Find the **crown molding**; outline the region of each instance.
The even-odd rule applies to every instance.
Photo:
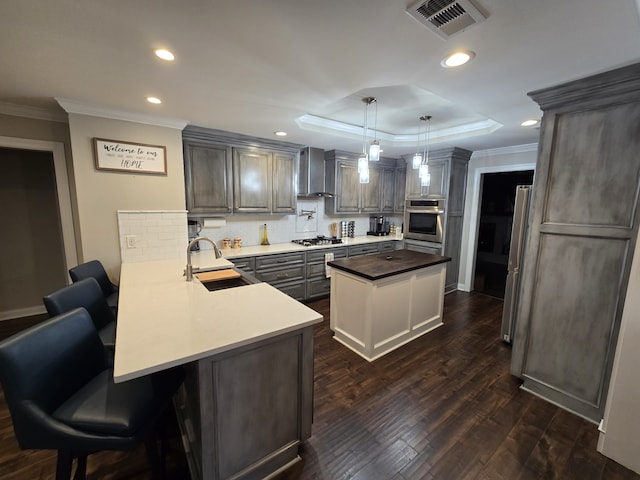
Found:
[[[62,108],[68,113],[78,114],[139,123],[182,130],[190,122],[187,120],[169,117],[164,117],[111,108],[89,103],[71,99],[56,97],[54,98]]]
[[[537,151],[538,143],[529,143],[531,144],[526,144],[503,147],[481,150],[474,151],[471,158],[487,157],[499,155],[503,155],[523,153]]]
[[[50,108],[46,108],[22,105],[0,102],[0,114],[29,118],[33,119],[63,123],[68,123],[68,116],[63,112]]]

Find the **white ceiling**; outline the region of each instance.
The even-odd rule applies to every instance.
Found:
[[[188,120],[191,124],[268,138],[277,130],[288,131],[287,141],[323,148],[359,152],[363,141],[358,134],[327,133],[299,121],[305,114],[362,127],[364,116],[363,96],[377,97],[377,125],[384,155],[394,157],[414,151],[420,115],[431,115],[432,148],[455,146],[479,150],[537,142],[538,129],[520,127],[522,121],[542,114],[527,92],[640,61],[638,0],[473,0],[489,14],[487,20],[445,41],[404,12],[414,0],[166,0],[7,0],[0,2],[0,103],[59,109],[54,99],[60,97],[107,108]],[[444,69],[439,64],[444,55],[456,49],[473,50],[477,58],[459,69]],[[170,48],[177,58],[171,65],[152,56],[154,48]],[[484,129],[474,135],[461,133],[466,125],[480,122]],[[164,100],[158,107],[144,101],[150,94]],[[370,107],[369,127],[374,118]]]

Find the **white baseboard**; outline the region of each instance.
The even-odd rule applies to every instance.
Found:
[[[46,308],[42,305],[36,306],[24,308],[5,311],[0,311],[0,321],[42,314],[46,313]]]

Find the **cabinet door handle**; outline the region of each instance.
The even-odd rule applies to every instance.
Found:
[[[278,274],[277,277],[278,279],[287,278],[288,278],[288,273],[283,273],[285,274]]]
[[[285,263],[288,261],[285,259],[281,259],[277,260],[277,263]]]

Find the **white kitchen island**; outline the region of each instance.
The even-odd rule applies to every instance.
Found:
[[[186,369],[186,381],[176,397],[175,404],[193,479],[265,478],[299,460],[298,446],[311,435],[313,380],[313,325],[323,320],[321,315],[265,283],[260,283],[210,292],[196,279],[188,283],[183,275],[186,261],[169,260],[123,264],[121,272],[114,373],[117,383],[176,366]],[[210,253],[201,252],[193,265],[203,268],[233,267],[226,259],[214,259]]]
[[[328,263],[331,268],[331,286],[330,325],[334,338],[369,361],[373,361],[412,340],[442,325],[446,262],[450,261],[449,257],[404,250],[397,250],[392,252],[336,260]]]

